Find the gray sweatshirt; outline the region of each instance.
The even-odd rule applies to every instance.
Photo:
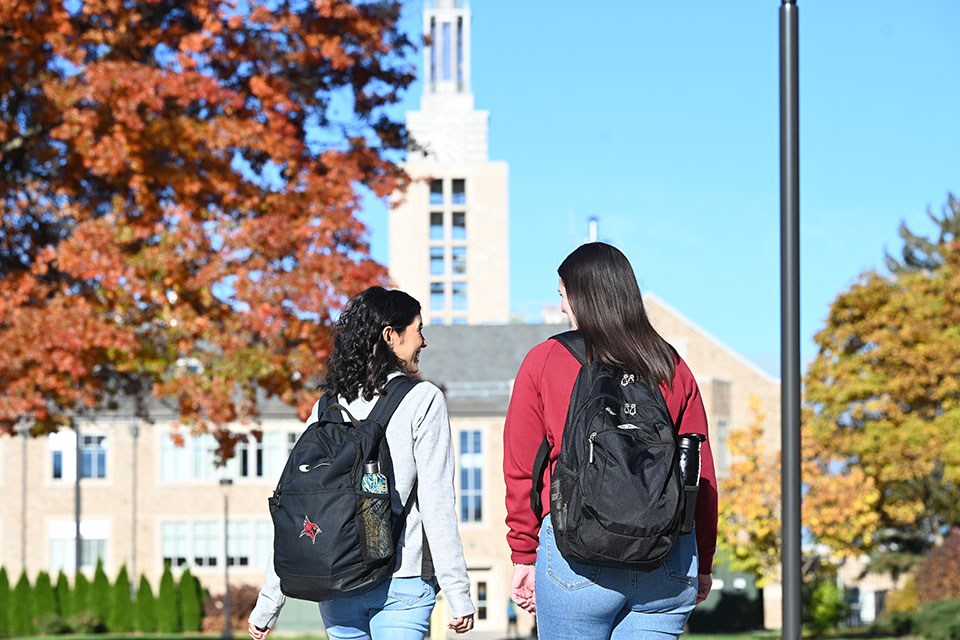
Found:
[[[394,577],[420,577],[422,537],[425,530],[429,544],[437,580],[451,608],[453,617],[461,617],[476,612],[470,596],[470,585],[459,535],[455,496],[454,452],[446,403],[441,391],[430,382],[421,382],[412,389],[399,405],[386,429],[386,436],[392,459],[396,489],[394,496],[393,512],[398,515],[409,498],[414,481],[418,478],[417,487],[418,501],[411,507],[397,550],[398,557]],[[271,554],[267,562],[265,580],[249,621],[260,627],[273,627],[285,601],[274,568]],[[377,399],[377,395],[369,402],[359,398],[348,404],[341,396],[339,400],[357,420],[367,417]],[[316,404],[306,425],[316,421],[317,408]],[[402,503],[397,501],[396,494],[403,497]]]

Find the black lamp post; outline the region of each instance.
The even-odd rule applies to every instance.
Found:
[[[223,529],[224,573],[225,584],[224,601],[224,629],[222,637],[228,639],[233,638],[231,625],[230,606],[229,564],[228,545],[228,500],[229,488],[232,484],[232,479],[228,478],[220,478],[219,483],[223,489]]]
[[[782,480],[782,636],[783,640],[798,640],[801,636],[801,459],[800,407],[801,399],[799,264],[799,88],[798,57],[798,15],[796,0],[782,0],[779,14],[780,52],[780,127],[781,261],[781,431],[782,441],[781,458]]]

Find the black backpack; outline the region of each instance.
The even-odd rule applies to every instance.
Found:
[[[319,403],[317,420],[308,426],[293,448],[269,504],[274,526],[274,568],[279,578],[282,593],[290,597],[318,602],[351,595],[380,583],[391,575],[395,567],[395,548],[408,513],[416,498],[416,484],[399,518],[393,518],[390,494],[396,492],[392,466],[385,436],[387,424],[401,401],[418,381],[403,375],[391,379],[366,419],[356,420],[336,400],[336,395],[324,394]],[[388,478],[388,494],[362,492],[363,462],[379,460],[380,472]],[[388,542],[376,536],[385,532],[393,538]],[[424,565],[428,563],[429,551],[424,548]]]
[[[587,363],[584,339],[578,331],[569,331],[552,337],[569,350],[582,365],[573,389],[563,433],[559,457],[551,473],[550,505],[557,546],[564,557],[592,565],[647,570],[660,566],[681,534],[692,529],[693,509],[688,509],[679,467],[679,451],[673,423],[659,388],[632,374],[617,374],[599,362]],[[534,461],[531,506],[539,520],[542,514],[541,495],[543,474],[549,460],[551,446],[545,437]]]

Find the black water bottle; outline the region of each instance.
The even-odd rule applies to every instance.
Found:
[[[707,438],[700,434],[687,433],[680,435],[679,440],[680,464],[680,468],[682,480],[684,486],[698,486],[699,484],[701,470],[700,451],[702,442]]]
[[[687,433],[679,436],[679,463],[683,487],[684,503],[683,518],[680,531],[683,534],[689,534],[693,531],[701,468],[700,455],[701,444],[707,438],[700,434]]]

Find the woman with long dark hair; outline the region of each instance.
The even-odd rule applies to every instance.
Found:
[[[330,639],[422,640],[429,629],[430,616],[436,601],[437,584],[442,588],[455,618],[448,626],[459,634],[472,629],[475,609],[470,596],[470,586],[462,550],[455,507],[454,458],[450,426],[444,396],[436,386],[425,381],[414,386],[401,401],[385,429],[397,499],[391,507],[395,515],[407,510],[404,530],[396,549],[397,562],[392,576],[384,582],[358,594],[321,602],[318,608]],[[335,326],[333,348],[327,362],[325,387],[358,421],[367,417],[393,377],[418,374],[420,353],[428,344],[423,336],[419,302],[404,292],[373,286],[351,299]],[[275,624],[285,600],[271,558],[268,563],[266,580],[247,625],[252,640],[263,640]],[[427,541],[435,578],[423,580],[423,541]],[[318,410],[316,404],[307,424],[316,423]],[[411,495],[416,486],[416,499]]]
[[[586,564],[565,558],[559,551],[550,513],[550,472],[545,474],[540,500],[543,507],[542,521],[534,512],[531,503],[534,462],[540,444],[545,437],[550,449],[547,468],[551,470],[559,457],[570,398],[582,364],[559,341],[550,339],[534,347],[524,359],[515,381],[504,429],[504,463],[508,534],[515,569],[511,585],[511,596],[523,609],[536,614],[541,639],[671,638],[679,636],[694,605],[706,597],[712,583],[712,560],[716,543],[717,507],[716,481],[709,441],[702,442],[702,472],[695,514],[695,532],[680,536],[660,566],[650,571]],[[695,379],[684,361],[656,331],[648,319],[634,272],[623,252],[605,243],[588,243],[573,251],[559,266],[561,307],[586,347],[587,363],[599,363],[620,375],[638,377],[660,391],[677,432],[707,435],[706,415]]]

